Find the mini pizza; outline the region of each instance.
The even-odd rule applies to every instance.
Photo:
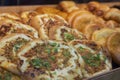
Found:
[[[78,40],[80,41],[74,40],[76,41],[73,41],[69,44],[72,46],[77,50],[77,55],[78,53],[79,60],[78,60],[82,68],[81,67],[84,78],[85,77],[92,77],[99,74],[106,72],[111,70],[112,66],[111,68],[111,62],[110,58],[105,55],[106,54],[105,52],[107,51],[104,51],[98,46],[94,43],[95,42],[84,40],[85,41],[81,40],[83,41]]]
[[[42,15],[38,15],[32,18],[31,20],[31,24],[37,31],[38,29],[39,34],[41,39],[46,40],[44,39],[49,39],[49,37],[47,36],[49,33],[50,28],[54,27],[67,26],[68,26],[68,23],[61,17],[57,15],[51,14],[44,14]]]
[[[32,41],[22,48],[18,54],[18,56],[22,62],[19,67],[23,77],[27,79],[25,80],[76,80],[74,79],[78,80],[82,79],[82,75],[80,65],[78,63],[78,58],[74,49],[70,47],[65,43],[54,41],[48,40],[50,41],[33,40],[35,41]]]
[[[19,49],[31,40],[33,40],[31,38],[24,34],[11,34],[6,36],[0,40],[1,45],[0,46],[0,66],[16,74],[19,74],[19,70],[17,68],[17,64],[18,66],[17,61],[18,57],[17,59],[17,54],[19,50]]]
[[[35,29],[28,25],[26,25],[16,21],[5,19],[1,20],[0,21],[0,38],[1,38],[9,34],[14,33],[23,33],[28,35],[29,36],[33,38],[38,38],[38,33]]]
[[[2,68],[0,68],[0,80],[23,80],[21,79],[20,78],[20,77],[6,70]]]

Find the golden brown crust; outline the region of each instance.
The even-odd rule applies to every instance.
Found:
[[[21,80],[19,76],[12,73],[0,67],[0,79],[5,80],[9,79],[12,80]]]
[[[110,21],[106,21],[105,25],[106,23],[106,27],[114,29],[114,28],[118,28],[120,25],[120,24],[113,20],[108,20]]]
[[[49,14],[55,14],[59,12],[59,10],[55,8],[51,7],[38,7],[38,9],[37,7],[35,11],[39,13],[40,14],[46,14],[44,13]]]
[[[93,1],[94,2],[90,2],[87,4],[88,8],[89,11],[98,16],[103,17],[106,13],[109,9],[110,11],[110,7],[106,5],[100,4],[99,2]]]
[[[89,13],[83,13],[85,12],[82,13],[81,11],[81,14],[76,15],[73,20],[72,25],[72,27],[78,30],[78,31],[82,32],[84,28],[85,27],[93,22],[93,21],[96,17],[93,15]]]
[[[115,62],[120,65],[120,32],[116,32],[112,34],[112,36],[111,34],[107,40],[107,47],[110,53],[111,53],[111,57],[113,58],[114,62]]]
[[[74,76],[75,78],[77,74],[78,75],[80,80],[82,77],[81,73],[81,69],[78,65],[74,60],[77,60],[78,59],[74,51],[74,49],[69,48],[69,46],[65,43],[54,41],[49,40],[45,41],[37,40],[35,40],[31,42],[26,45],[18,54],[19,58],[24,61],[21,65],[20,67],[19,67],[22,72],[22,76],[23,76],[28,79],[37,80],[44,79],[48,78],[46,79],[63,79],[61,80],[66,79],[70,79],[74,80]],[[40,67],[35,67],[35,65],[31,65],[30,61],[33,59],[37,59],[36,58],[47,61],[47,62],[51,61],[50,66],[49,65],[46,69],[43,65]],[[54,52],[56,53],[55,55],[53,51],[52,53],[51,51],[50,56],[46,52],[46,50],[44,53],[44,51],[46,48],[46,46],[52,50],[53,48],[54,50],[54,47],[50,45],[53,43],[57,44],[56,45],[57,50],[58,48],[58,52]],[[69,57],[65,57],[64,54],[66,54],[60,51],[64,51],[64,48],[67,52],[70,51]],[[53,56],[55,57],[53,61],[50,60],[50,57]],[[71,75],[73,76],[71,76],[70,77],[71,73],[76,73]],[[64,63],[64,58],[67,61],[65,62]],[[26,65],[24,64],[28,63],[30,65]],[[25,65],[27,67],[27,68],[24,69]],[[40,49],[39,51],[35,51],[38,49]],[[53,74],[51,73],[55,72],[57,73]],[[67,73],[67,76],[63,74]],[[34,54],[30,55],[29,54],[33,53]],[[50,74],[51,75],[53,76],[51,78]],[[27,56],[28,53],[29,56]],[[59,60],[57,59],[58,57],[59,59]],[[37,54],[39,55],[34,55]],[[62,63],[62,67],[61,65]],[[35,52],[32,52],[33,51]],[[38,54],[39,53],[41,54]],[[73,56],[70,56],[71,55]],[[29,61],[28,60],[29,58]]]
[[[38,15],[32,18],[31,20],[31,24],[37,31],[38,29],[39,34],[42,40],[43,39],[49,39],[49,36],[48,38],[50,31],[49,33],[50,28],[54,27],[67,26],[68,26],[68,23],[61,17],[57,15],[51,14],[44,14],[42,15]]]
[[[91,14],[87,11],[85,10],[75,10],[71,12],[70,12],[67,17],[68,24],[69,23],[72,27],[73,20],[75,19],[75,15],[76,16],[79,14],[85,14],[83,13],[87,14]]]
[[[20,15],[15,13],[0,13],[0,48],[4,43],[4,41],[7,45],[7,39],[9,42],[14,35],[11,33],[17,33],[18,36],[22,33],[23,33],[29,37],[34,38],[38,38],[38,35],[37,30],[39,33],[40,38],[37,42],[47,42],[47,40],[51,40],[60,41],[60,43],[68,44],[71,50],[74,49],[75,45],[80,44],[78,45],[83,45],[88,46],[89,49],[93,49],[93,51],[97,52],[101,50],[101,52],[102,52],[106,54],[106,56],[109,56],[105,50],[105,52],[104,52],[104,48],[106,50],[106,47],[107,47],[113,58],[116,63],[120,64],[120,54],[119,56],[120,51],[119,47],[120,27],[119,29],[120,23],[119,25],[120,19],[120,10],[108,7],[109,6],[101,4],[98,2],[90,2],[90,3],[77,6],[76,2],[70,1],[62,1],[59,5],[59,9],[55,7],[48,7],[50,6],[44,7],[46,6],[37,8],[33,11],[25,11],[20,13]],[[22,71],[20,71],[20,66],[23,62],[24,61],[18,59],[14,60],[17,64],[12,63],[6,60],[8,59],[1,54],[4,54],[3,49],[0,49],[0,60],[0,66],[27,79],[28,80],[36,80],[43,79],[43,77],[48,78],[48,80],[51,76],[51,73],[47,72],[47,75],[43,75],[38,77],[39,73],[44,74],[43,70],[39,69],[40,70],[36,69],[36,71],[32,71],[30,67],[26,73],[23,73],[21,76]],[[82,68],[88,70],[88,74],[83,70],[82,74],[81,75],[86,78],[86,77],[90,77],[94,75],[94,73],[98,71],[98,73],[95,73],[95,75],[98,74],[103,73],[103,72],[101,66],[102,65],[98,66],[101,71],[99,72],[98,67],[95,70],[88,67],[84,66],[84,61],[82,62],[80,58],[79,54],[78,53],[77,58],[79,57],[79,59],[74,62],[79,64],[78,61],[81,61],[80,65],[79,66],[81,67],[76,68],[75,72],[78,72],[69,76],[71,77],[75,75],[76,77],[73,79],[81,79],[81,77],[77,76],[81,70],[77,71]],[[23,46],[20,50],[20,52],[23,51],[23,54],[25,49],[28,51],[29,48],[32,49],[31,46],[34,46],[34,43],[30,42],[27,46]],[[105,71],[109,71],[111,68],[111,60],[108,60],[108,65],[107,63],[108,69],[107,67]],[[65,34],[66,35],[68,36],[66,37],[72,40],[70,41],[66,41],[63,39]],[[56,77],[57,79],[64,80],[65,79],[66,75],[61,76],[63,77]],[[28,57],[32,55],[32,57],[37,56],[33,51],[31,54],[27,54]],[[57,69],[56,65],[52,65],[54,70],[56,67]],[[37,74],[37,77],[34,77],[33,73]],[[67,76],[67,80],[71,80],[72,79]],[[24,71],[26,68],[24,65],[23,67]],[[60,55],[55,54],[59,57],[61,57],[61,55]],[[33,26],[33,28],[32,29],[29,25]],[[63,28],[63,31],[60,31],[61,28]],[[46,40],[45,41],[41,41],[40,39]],[[11,31],[13,28],[15,28],[15,30]],[[9,56],[13,59],[12,55]],[[88,40],[85,40],[87,36]],[[47,55],[45,55],[41,58],[43,58]],[[58,61],[61,58],[57,58]],[[17,29],[19,28],[17,27],[21,28],[23,29]],[[80,32],[76,31],[78,30],[82,32]],[[86,37],[83,35],[85,33]],[[68,21],[66,23],[65,19],[66,20]],[[94,42],[91,42],[92,39]],[[94,43],[95,41],[97,45]],[[102,45],[102,49],[100,48]],[[70,71],[70,73],[74,73],[72,72]],[[115,45],[111,45],[114,44],[115,42]],[[35,27],[36,30],[34,30]],[[23,35],[19,36],[22,37],[22,36]],[[40,56],[44,54],[39,55]],[[27,25],[24,24],[29,24]],[[73,34],[75,35],[70,35]],[[3,37],[6,36],[8,37]],[[10,36],[7,35],[12,35]],[[72,41],[75,40],[77,41]],[[88,53],[89,55],[89,50]],[[65,72],[61,73],[62,74]],[[90,71],[90,76],[89,74]]]
[[[105,14],[104,18],[108,20],[114,20],[118,22],[120,22],[120,10],[116,8],[112,8]]]
[[[0,38],[1,38],[9,34],[14,33],[23,33],[28,35],[32,37],[33,38],[38,38],[38,32],[32,27],[28,25],[26,25],[17,21],[15,21],[8,19],[4,19],[0,20]]]
[[[8,19],[17,21],[21,21],[20,15],[18,13],[12,12],[10,13],[0,13],[0,19]]]
[[[53,14],[58,15],[64,18],[65,20],[67,16],[67,13],[59,10],[59,9],[51,7],[38,7],[35,11],[39,13],[40,14]]]
[[[102,51],[104,50],[100,47],[102,46],[97,45],[94,41],[86,40],[75,40],[71,42],[70,45],[72,45],[77,51],[77,52],[79,59],[80,65],[81,63],[82,70],[84,77],[93,77],[93,76],[101,74],[101,73],[106,72],[110,70],[111,70],[112,66],[111,65],[111,59],[109,55],[107,58],[106,55],[107,54],[109,54],[105,51]],[[87,58],[87,56],[90,56],[88,58],[91,58],[93,54],[93,56],[98,55],[99,55],[99,59],[101,60],[100,61],[102,61],[99,65],[99,66],[96,65],[96,66],[92,66],[92,64],[90,63],[88,62],[90,61],[86,62],[88,61],[86,60],[90,60],[85,58]],[[91,63],[95,64],[94,63],[96,64],[96,62],[99,61],[99,60],[95,60],[95,61]],[[106,56],[106,62],[104,59],[105,59]]]
[[[79,5],[78,3],[77,7],[78,5],[79,10],[87,10],[88,12],[88,8],[87,4],[81,4]]]
[[[31,18],[37,15],[38,13],[35,11],[25,11],[21,13],[20,16],[22,20],[23,23],[28,24],[30,23]]]
[[[80,8],[77,7],[75,2],[71,1],[63,1],[59,3],[59,5],[63,10],[64,11],[68,12],[68,13],[74,10],[78,10]]]
[[[0,65],[1,67],[14,73],[20,75],[20,72],[17,67],[18,67],[18,64],[16,63],[18,59],[17,57],[17,53],[19,49],[32,39],[27,36],[28,35],[22,34],[12,34],[8,35],[4,37],[0,40],[1,45],[0,46],[0,53],[1,51],[0,56]]]
[[[91,24],[87,25],[83,30],[84,35],[85,34],[88,39],[91,39],[92,35],[94,31],[99,30],[103,28],[103,26],[95,24]]]
[[[92,36],[92,40],[96,42],[97,44],[102,46],[106,46],[106,42],[108,37],[113,33],[117,31],[114,30],[109,28],[103,28],[103,29],[95,31],[96,32],[93,32]]]

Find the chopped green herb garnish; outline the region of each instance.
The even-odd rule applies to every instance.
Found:
[[[57,47],[60,47],[60,44],[58,44]]]
[[[84,49],[81,45],[79,48],[80,51],[83,51]]]
[[[95,55],[94,55],[90,53],[91,54],[89,54],[86,56],[82,56],[83,60],[84,58],[85,63],[86,63],[91,66],[94,67],[98,67],[100,64],[100,55],[99,54]]]
[[[54,56],[50,56],[50,59],[54,61],[55,59],[55,57]]]
[[[98,67],[100,65],[100,61],[96,61],[95,63],[91,63],[90,66]]]
[[[54,53],[57,53],[58,52],[58,48],[56,47],[54,48],[53,49]]]
[[[104,63],[107,59],[106,56],[105,58],[104,56]]]
[[[34,59],[31,61],[31,63],[35,68],[39,68],[42,67],[42,60],[38,58]]]
[[[54,72],[52,74],[56,75],[58,73]]]
[[[50,67],[50,63],[46,61],[39,58],[35,58],[37,59],[33,59],[31,62],[31,63],[35,68],[39,68],[43,67],[48,68]]]
[[[4,77],[5,79],[6,80],[11,80],[12,78],[12,74],[8,72],[7,72]]]
[[[107,57],[103,55],[103,61],[105,62],[107,59]]]
[[[32,32],[32,30],[27,30],[30,32]]]
[[[50,63],[46,61],[46,63],[44,60],[43,65],[44,67],[49,68],[50,68]]]
[[[45,48],[45,52],[49,54],[51,53],[51,49],[49,48]]]
[[[2,76],[0,74],[0,80],[2,80]]]
[[[70,57],[71,56],[69,51],[65,50],[64,49],[63,54],[65,57]]]
[[[45,80],[52,80],[48,78],[46,79]],[[44,79],[43,80],[44,80]]]
[[[18,51],[18,50],[21,46],[19,44],[15,44],[17,45],[14,45],[14,50],[17,51]]]
[[[68,33],[64,33],[64,39],[65,41],[69,41],[74,40],[74,36]]]
[[[19,48],[24,44],[28,42],[27,40],[18,38],[14,43],[15,43],[13,47],[14,51],[18,51]]]
[[[100,54],[97,54],[96,56],[96,60],[100,60]]]
[[[51,44],[49,45],[54,47],[58,44],[56,43],[50,43]]]

